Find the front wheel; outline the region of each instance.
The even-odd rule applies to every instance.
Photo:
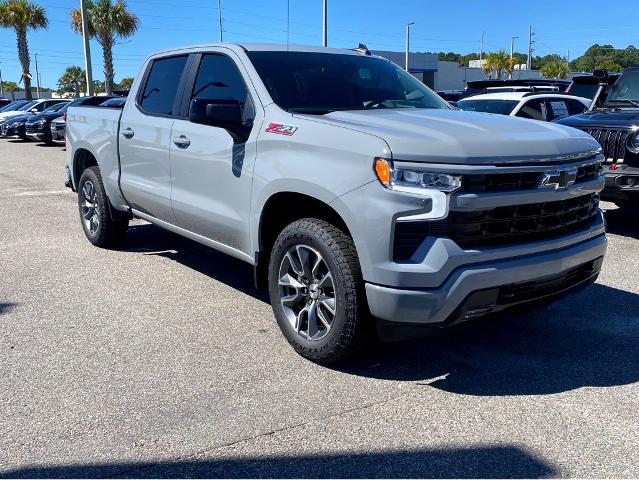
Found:
[[[80,217],[85,235],[90,242],[99,247],[112,247],[123,240],[128,228],[128,220],[122,221],[115,221],[110,217],[108,199],[102,181],[100,172],[98,167],[91,167],[84,170],[80,178],[78,189],[78,202]]]
[[[308,218],[292,222],[281,232],[274,245],[269,266],[269,293],[275,316],[281,331],[294,349],[304,357],[316,362],[326,364],[337,362],[355,354],[364,342],[366,320],[368,315],[361,271],[356,251],[352,240],[347,234],[328,222],[313,218]]]

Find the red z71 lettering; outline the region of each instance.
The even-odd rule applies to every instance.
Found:
[[[290,136],[294,134],[299,127],[287,125],[275,123],[270,123],[265,131],[269,133],[281,134]]]

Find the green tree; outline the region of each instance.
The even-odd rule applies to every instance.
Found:
[[[134,79],[133,77],[126,77],[122,78],[118,85],[120,89],[126,90],[130,90],[131,87],[133,83]]]
[[[85,72],[80,66],[71,66],[66,68],[66,69],[62,75],[58,80],[59,93],[72,92],[76,98],[79,98],[80,94],[86,90],[86,77]]]
[[[10,81],[3,81],[2,83],[3,91],[8,92],[16,91],[20,90],[20,88],[18,84],[14,82]]]
[[[117,38],[126,38],[132,36],[138,28],[139,22],[137,17],[128,11],[124,0],[85,0],[87,15],[89,37],[95,38],[102,47],[105,81],[105,89],[106,93],[112,93],[114,82],[113,47]],[[82,21],[80,9],[71,9],[71,26],[74,31],[82,34]]]
[[[513,70],[513,63],[504,50],[500,50],[500,51],[487,54],[485,58],[486,60],[485,64],[483,68],[486,74],[491,78],[502,78],[502,76],[511,74]]]
[[[48,23],[45,8],[27,0],[2,0],[0,3],[0,26],[13,29],[16,34],[18,54],[18,58],[21,66],[22,75],[22,81],[25,88],[25,95],[28,100],[32,98],[31,87],[30,58],[28,46],[27,34],[28,30],[34,30],[47,27]]]
[[[570,72],[570,69],[567,63],[563,61],[552,61],[545,64],[541,67],[540,72],[543,77],[550,78],[566,78]]]
[[[619,72],[624,69],[620,65],[610,58],[604,58],[597,61],[595,65],[595,69],[601,69],[606,70],[610,72]]]
[[[94,93],[96,94],[105,93],[105,82],[98,80],[93,80],[93,85]]]

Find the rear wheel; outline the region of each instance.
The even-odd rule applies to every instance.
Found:
[[[84,232],[88,240],[94,245],[105,248],[114,246],[123,240],[128,228],[128,220],[120,221],[115,221],[110,217],[108,199],[105,192],[100,173],[99,168],[94,166],[84,170],[80,178],[78,189],[78,201],[80,217]]]
[[[340,361],[356,353],[364,342],[365,326],[368,315],[360,266],[352,239],[338,228],[328,222],[313,218],[307,218],[291,223],[281,232],[274,245],[269,266],[269,293],[275,316],[281,331],[294,349],[303,356],[313,361],[326,364]]]

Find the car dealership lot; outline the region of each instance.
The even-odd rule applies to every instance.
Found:
[[[141,221],[134,221],[126,241],[118,252],[93,248],[82,234],[74,195],[63,186],[65,157],[63,148],[0,139],[0,432],[0,476],[310,476],[314,477],[473,476],[639,476],[639,237],[638,210],[621,212],[608,203],[609,247],[602,274],[596,286],[545,309],[516,314],[434,338],[374,349],[366,358],[334,369],[317,366],[296,355],[281,336],[265,294],[253,289],[251,267]]]

